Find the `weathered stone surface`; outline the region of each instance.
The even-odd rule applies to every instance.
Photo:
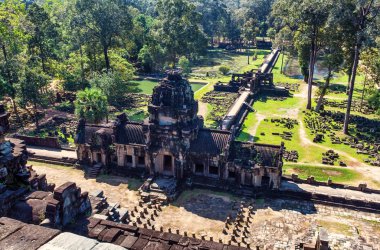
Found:
[[[132,236],[126,236],[126,237],[120,245],[123,247],[128,248],[128,249],[132,248],[132,247],[138,239],[138,237]]]
[[[26,225],[12,234],[0,241],[0,250],[16,250],[25,249],[32,250],[37,249],[52,239],[60,233],[60,230],[51,229],[39,226],[27,224]]]
[[[94,248],[98,243],[98,241],[81,236],[70,233],[62,233],[41,247],[39,250],[90,250]]]
[[[106,243],[101,243],[97,244],[94,248],[91,249],[94,250],[124,250],[126,249],[122,247],[114,244]]]
[[[18,230],[22,228],[25,224],[16,220],[5,217],[1,217],[0,220],[0,240],[1,240],[7,237]]]

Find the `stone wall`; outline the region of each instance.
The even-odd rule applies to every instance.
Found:
[[[32,146],[37,146],[44,147],[55,148],[60,149],[61,147],[59,141],[57,137],[47,137],[41,138],[43,137],[38,137],[19,135],[15,135],[14,137],[21,140],[25,141],[26,144]]]
[[[372,189],[368,188],[366,183],[359,184],[358,186],[354,186],[343,184],[338,183],[334,183],[332,180],[328,180],[324,182],[315,180],[316,179],[312,176],[308,177],[306,180],[304,179],[299,178],[297,174],[292,174],[294,175],[283,175],[283,179],[286,180],[292,181],[296,183],[313,185],[318,186],[327,186],[333,188],[344,189],[363,192],[370,193],[380,194],[380,190]]]
[[[43,191],[34,191],[28,194],[24,193],[24,196],[14,197],[18,199],[11,208],[8,213],[9,217],[28,223],[48,225],[52,227],[59,228],[73,222],[78,216],[91,213],[91,206],[87,191],[82,194],[80,188],[77,187],[75,183],[67,182],[53,191],[55,192]]]

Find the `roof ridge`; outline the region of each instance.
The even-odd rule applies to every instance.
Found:
[[[227,134],[232,134],[231,131],[218,129],[206,128],[201,128],[200,130],[206,131],[217,132]]]

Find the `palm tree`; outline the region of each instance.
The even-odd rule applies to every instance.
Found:
[[[85,118],[87,122],[94,123],[99,123],[103,121],[107,117],[108,113],[108,108],[107,110],[108,105],[107,98],[100,89],[96,88],[86,88],[86,89],[77,93],[77,98],[75,102],[75,114],[80,118]]]

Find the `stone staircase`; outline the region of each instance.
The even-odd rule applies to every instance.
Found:
[[[99,175],[101,170],[103,166],[101,163],[98,163],[94,165],[93,166],[88,168],[87,175],[88,178],[95,178]]]

